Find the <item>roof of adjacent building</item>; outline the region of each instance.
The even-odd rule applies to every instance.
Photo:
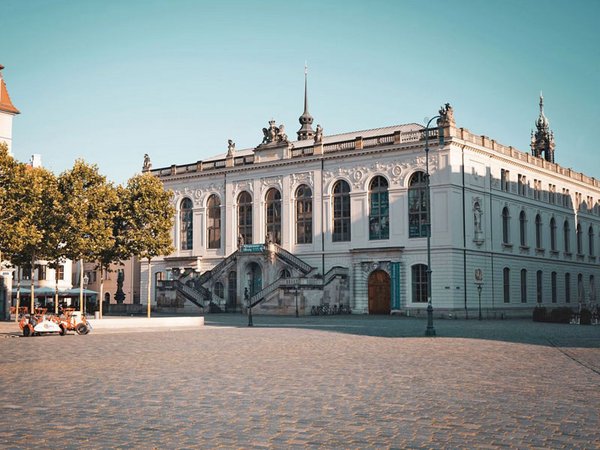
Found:
[[[20,114],[20,112],[13,104],[8,93],[5,83],[0,73],[0,111],[2,111],[14,114]],[[5,66],[0,65],[0,72]]]

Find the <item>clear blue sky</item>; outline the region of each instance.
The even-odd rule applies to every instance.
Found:
[[[513,0],[445,1],[216,1],[117,1],[1,0],[0,62],[14,105],[23,112],[14,121],[13,153],[24,162],[34,153],[41,153],[44,165],[57,173],[71,167],[77,157],[99,165],[101,172],[120,184],[140,170],[144,153],[150,154],[154,168],[194,162],[226,151],[228,138],[234,140],[238,149],[259,145],[269,118],[285,124],[288,135],[295,136],[302,108],[305,59],[309,66],[309,111],[328,134],[413,122],[435,115],[442,103],[452,103],[458,125],[529,152],[530,133],[538,114],[538,93],[543,90],[547,115],[556,138],[556,161],[600,179],[600,147],[596,136],[600,127],[600,1]]]

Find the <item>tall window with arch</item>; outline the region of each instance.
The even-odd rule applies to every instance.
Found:
[[[526,304],[527,300],[527,270],[522,268],[521,273],[521,302]]]
[[[244,244],[253,244],[253,239],[252,231],[253,223],[253,214],[252,197],[248,192],[244,191],[239,194],[237,210],[238,214],[238,238],[240,238]]]
[[[542,234],[543,230],[541,216],[537,213],[535,220],[535,230],[536,248],[538,249],[542,249],[543,247],[543,238]]]
[[[556,228],[557,228],[555,219],[551,217],[550,224],[550,235],[551,251],[557,251],[557,243]]]
[[[595,279],[594,275],[590,275],[589,278],[589,299],[591,303],[595,303],[596,299],[596,294]]]
[[[594,245],[594,230],[592,225],[590,225],[588,229],[588,253],[591,257],[595,256]]]
[[[221,203],[219,197],[214,194],[209,197],[207,204],[207,213],[208,249],[218,249],[221,245]]]
[[[422,172],[416,172],[411,177],[409,181],[408,192],[409,233],[410,238],[428,237],[429,211],[427,197],[426,173]]]
[[[566,303],[570,303],[571,297],[571,280],[570,273],[566,273],[565,276],[565,301]]]
[[[312,229],[313,214],[312,191],[310,187],[306,185],[300,185],[296,191],[296,244],[308,244],[312,243],[313,227]]]
[[[281,244],[281,211],[282,205],[281,198],[281,194],[279,190],[271,187],[267,192],[265,199],[266,216],[266,235],[270,237],[271,241],[277,244]]]
[[[184,198],[180,205],[179,223],[180,221],[180,250],[191,250],[193,247],[193,205],[192,200],[188,198]]]
[[[504,207],[502,211],[502,234],[503,244],[508,245],[510,244],[510,215],[508,207]]]
[[[552,303],[557,303],[557,272],[552,271],[551,276],[551,299]]]
[[[584,302],[585,300],[585,296],[583,280],[583,274],[579,273],[577,277],[577,298],[578,302]]]
[[[526,247],[527,245],[527,220],[525,211],[521,211],[519,217],[520,240],[520,246],[522,247]]]
[[[578,223],[576,229],[576,236],[577,250],[577,254],[580,255],[583,253],[583,241],[582,228],[580,223]]]
[[[369,240],[389,239],[389,205],[388,182],[383,176],[376,176],[371,180],[369,191],[369,207],[370,211],[369,218]]]
[[[543,272],[539,269],[536,273],[536,299],[538,304],[541,304],[543,300]]]
[[[563,227],[564,243],[564,252],[566,253],[570,253],[570,226],[568,220],[565,220]]]
[[[503,297],[504,303],[510,303],[510,268],[506,267],[503,270]]]
[[[415,303],[426,303],[428,300],[428,288],[427,265],[421,264],[416,264],[411,267],[412,283],[412,301]]]
[[[332,239],[334,242],[349,241],[351,240],[351,222],[350,199],[350,186],[345,180],[338,180],[333,187],[333,232]]]

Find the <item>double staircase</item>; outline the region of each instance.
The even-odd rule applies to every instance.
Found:
[[[300,272],[301,276],[290,278],[280,277],[250,297],[249,301],[251,308],[272,298],[272,294],[280,289],[322,289],[338,276],[348,277],[348,268],[334,267],[323,277],[313,275],[316,269],[298,257],[276,244],[253,244],[243,246],[231,254],[210,270],[206,271],[199,275],[194,271],[188,271],[178,279],[172,282],[173,288],[177,291],[177,295],[183,297],[199,307],[205,309],[213,302],[220,306],[226,301],[217,297],[208,289],[204,285],[230,268],[240,256],[247,254],[267,254],[278,259],[286,266]]]

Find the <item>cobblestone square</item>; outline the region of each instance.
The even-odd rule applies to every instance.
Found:
[[[0,448],[460,448],[598,448],[600,437],[600,326],[539,324],[526,321],[484,321],[436,320],[437,338],[424,338],[425,320],[391,317],[255,317],[255,328],[245,327],[245,317],[232,315],[206,316],[206,327],[195,330],[93,332],[86,336],[17,338],[11,325],[3,324],[0,339],[0,385]]]

